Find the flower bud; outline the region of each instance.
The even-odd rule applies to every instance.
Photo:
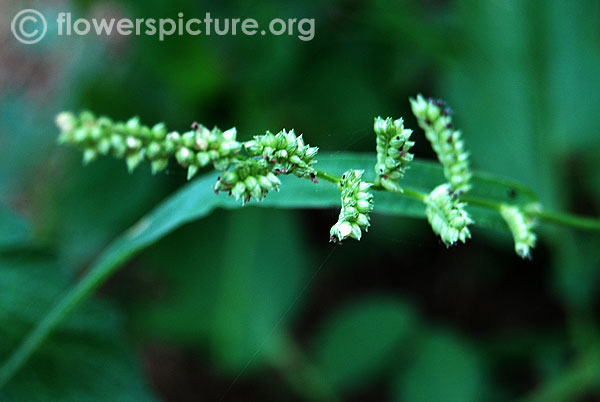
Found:
[[[248,176],[244,181],[245,185],[247,189],[251,190],[258,186],[258,182],[256,178],[252,176]]]
[[[188,167],[187,178],[188,181],[192,179],[197,173],[199,169],[198,166],[194,165],[191,165]]]
[[[138,151],[131,154],[127,156],[126,161],[127,166],[130,173],[143,161],[143,155],[144,155],[142,151]]]
[[[237,199],[244,196],[245,192],[246,192],[246,188],[243,182],[239,181],[241,182],[237,182],[231,191],[233,196]]]
[[[194,156],[191,151],[187,148],[183,147],[176,153],[176,158],[178,162],[184,166],[187,166],[194,158]]]
[[[86,165],[90,163],[97,158],[98,154],[98,152],[94,149],[85,149],[83,153],[83,164]]]
[[[206,152],[201,152],[203,151],[196,153],[196,160],[199,165],[199,166],[203,167],[209,164],[210,162],[210,158],[208,153]]]
[[[149,159],[152,160],[159,156],[160,152],[161,152],[161,148],[160,144],[156,142],[153,142],[148,145],[146,154]]]
[[[273,183],[265,176],[259,176],[258,181],[261,188],[267,191],[272,190],[273,188]]]
[[[151,166],[152,174],[155,174],[163,170],[167,167],[168,163],[168,159],[158,159],[153,161],[152,160]]]
[[[155,141],[160,141],[164,139],[166,137],[167,131],[166,127],[164,123],[158,123],[152,127],[152,136]]]
[[[341,241],[347,238],[351,235],[353,230],[352,226],[349,222],[345,221],[339,221],[334,225],[333,225],[330,231],[330,241],[335,242]]]

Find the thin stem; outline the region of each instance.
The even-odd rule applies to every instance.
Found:
[[[543,210],[533,210],[529,211],[533,216],[541,220],[569,227],[592,231],[600,232],[600,220],[596,218],[575,215],[566,213]]]
[[[317,176],[318,178],[331,182],[335,184],[339,183],[340,179],[339,177],[333,174],[320,170],[316,170]]]

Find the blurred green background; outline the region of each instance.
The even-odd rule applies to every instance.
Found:
[[[456,126],[461,127],[475,168],[511,177],[535,189],[545,206],[598,217],[600,206],[600,76],[600,5],[597,1],[525,0],[331,1],[114,1],[79,0],[0,3],[0,360],[4,360],[21,338],[112,240],[178,187],[185,186],[185,172],[175,167],[153,178],[146,167],[129,175],[122,161],[102,159],[83,169],[78,151],[57,146],[54,117],[59,111],[89,109],[122,120],[138,114],[147,125],[164,120],[171,129],[185,130],[193,120],[226,128],[235,125],[242,138],[287,127],[303,133],[308,142],[328,151],[374,151],[373,116],[404,116],[410,128],[417,124],[409,112],[408,97],[421,93],[446,99],[455,111]],[[335,247],[328,243],[329,228],[339,211],[282,211],[251,208],[216,212],[208,218],[186,225],[136,257],[104,286],[94,300],[71,315],[0,394],[1,401],[403,401],[506,401],[529,396],[538,401],[600,401],[599,272],[599,236],[541,225],[540,240],[531,262],[516,258],[509,234],[477,230],[468,244],[447,250],[435,239],[426,221],[374,215],[370,232],[362,240]],[[186,16],[251,17],[263,22],[275,18],[315,18],[315,39],[307,42],[288,36],[173,36],[160,43],[156,37],[57,36],[51,22],[47,39],[28,47],[17,42],[10,33],[10,20],[22,7],[40,9],[51,20],[62,10],[79,17],[175,18],[181,10]],[[417,157],[434,156],[418,133]]]

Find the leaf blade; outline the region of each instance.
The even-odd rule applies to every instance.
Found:
[[[137,253],[184,224],[206,216],[216,208],[233,209],[242,206],[229,197],[215,196],[212,191],[212,186],[216,179],[217,173],[209,173],[192,182],[167,199],[111,244],[104,252],[80,282],[75,285],[49,312],[46,316],[33,330],[0,369],[0,388],[6,383],[64,318],[83,300],[96,289],[125,262]],[[326,208],[337,207],[339,200],[339,192],[335,186],[329,183],[316,185],[308,181],[286,177],[282,186],[284,192],[271,194],[261,203],[250,204],[262,207],[291,208]],[[374,156],[369,154],[335,153],[321,155],[319,166],[338,174],[350,168],[364,169],[367,175],[372,175]],[[441,168],[432,162],[414,161],[403,182],[404,186],[426,192],[444,180]],[[381,193],[376,196],[376,207],[379,212],[403,216],[424,217],[424,207],[419,202],[397,194]],[[532,198],[529,191],[516,184],[508,185],[506,181],[483,175],[475,174],[473,194],[478,195],[477,184],[484,186],[499,200],[506,198],[517,200]],[[505,227],[500,218],[496,219],[491,215],[481,222],[492,228],[501,228]],[[518,198],[510,195],[512,187],[519,189]],[[478,220],[478,215],[474,213],[474,219]]]

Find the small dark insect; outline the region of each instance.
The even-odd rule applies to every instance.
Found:
[[[517,194],[516,190],[514,188],[510,188],[508,191],[508,196],[512,199],[516,198]]]

